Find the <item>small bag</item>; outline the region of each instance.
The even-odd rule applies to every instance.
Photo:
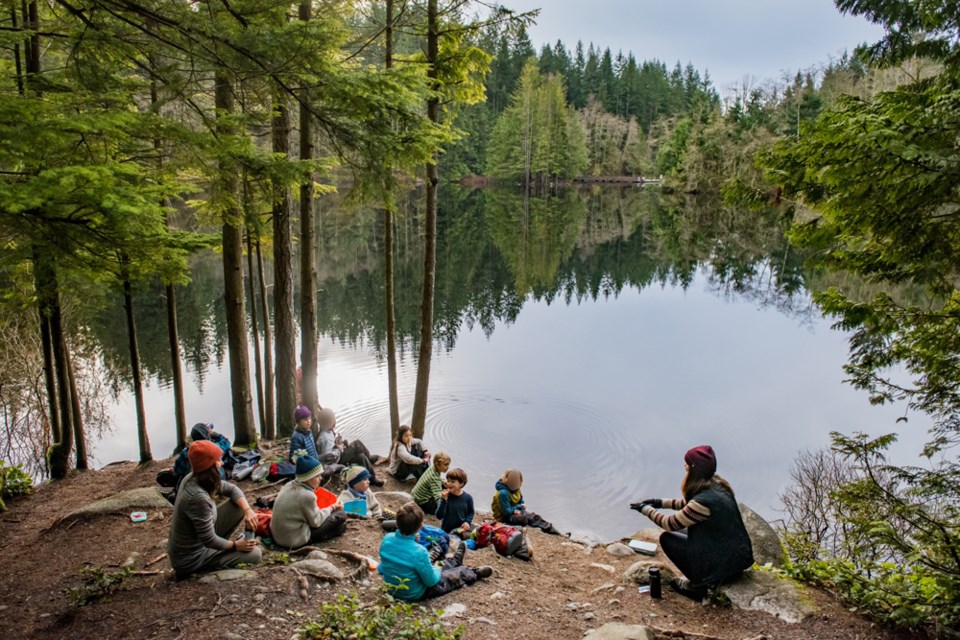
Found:
[[[449,544],[450,536],[441,529],[430,525],[423,525],[416,535],[416,541],[425,547],[429,548],[434,543],[439,545],[444,555],[446,554],[449,548]]]
[[[261,537],[270,537],[272,536],[270,527],[272,519],[272,511],[268,509],[258,509],[254,512],[256,513],[258,522],[255,531],[256,535]]]
[[[159,472],[156,477],[156,481],[161,487],[170,488],[174,488],[177,486],[179,478],[172,468],[164,469]]]

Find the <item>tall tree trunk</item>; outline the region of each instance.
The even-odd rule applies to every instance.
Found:
[[[392,194],[390,194],[391,201],[382,211],[384,230],[384,267],[387,352],[388,387],[391,436],[391,441],[395,438],[400,428],[397,370],[395,305],[394,300],[394,269],[393,260],[394,256],[393,237],[393,209]],[[385,67],[388,71],[393,65],[393,37],[394,5],[393,0],[386,0],[385,39]]]
[[[52,443],[59,443],[61,436],[60,414],[59,414],[52,339],[51,334],[50,319],[52,311],[50,307],[51,302],[46,291],[50,277],[44,272],[44,264],[47,259],[40,256],[40,249],[34,244],[33,249],[33,263],[35,286],[37,292],[40,333],[43,356],[44,379],[47,396]]]
[[[272,350],[273,343],[271,325],[267,300],[267,292],[260,238],[255,242],[258,269],[257,269],[259,284],[261,313],[264,319],[264,376],[265,398],[264,414],[265,422],[264,437],[270,441],[276,438],[275,420],[274,391],[274,376]]]
[[[175,420],[176,428],[176,445],[174,453],[178,453],[188,445],[187,438],[183,384],[182,361],[179,344],[177,315],[176,292],[174,285],[168,284],[165,288],[166,305],[168,332],[168,342],[170,351],[174,397]]]
[[[139,349],[133,306],[132,288],[128,277],[124,273],[123,280],[123,292],[128,338],[128,344],[134,388],[140,463],[151,462],[152,457],[146,423]],[[121,262],[126,262],[126,258],[121,258]]]
[[[234,443],[241,446],[256,445],[257,437],[252,411],[252,403],[250,390],[249,365],[243,282],[243,252],[241,226],[242,215],[236,204],[238,185],[236,172],[225,159],[221,158],[216,186],[225,205],[222,215],[222,244],[227,331],[232,403],[235,436]],[[217,131],[225,139],[235,134],[234,126],[227,121],[234,111],[234,97],[230,79],[225,71],[219,71],[215,78],[215,105],[217,112]]]
[[[248,292],[251,310],[251,331],[254,349],[255,371],[255,382],[258,404],[258,412],[260,424],[260,432],[262,436],[266,437],[266,422],[264,410],[264,398],[263,371],[261,358],[258,319],[259,308],[258,308],[254,282],[255,276],[255,271],[253,267],[253,246],[250,229],[248,227],[246,239],[248,274]]]
[[[174,411],[176,436],[175,455],[188,445],[187,438],[183,385],[182,362],[179,343],[176,298],[176,290],[173,283],[165,284],[165,303],[166,307],[168,343],[170,352],[174,401]],[[160,106],[158,84],[156,76],[151,74],[151,111],[159,116]],[[158,135],[154,140],[153,145],[158,157],[158,170],[162,169],[163,156],[161,139]],[[152,70],[156,68],[156,64],[152,56],[147,56]],[[165,218],[165,224],[169,225],[169,220]]]
[[[423,437],[425,425],[432,351],[436,255],[437,189],[438,185],[437,154],[435,151],[432,161],[426,165],[425,249],[420,321],[421,325],[416,387],[412,420],[411,426],[415,437]],[[431,87],[434,91],[427,103],[427,115],[431,122],[438,122],[439,112],[439,100],[435,92],[437,88],[438,36],[438,0],[428,0],[427,72]]]
[[[276,435],[280,437],[289,436],[293,433],[293,415],[296,408],[296,354],[294,327],[292,233],[291,225],[292,211],[292,201],[290,189],[278,178],[273,187],[273,211],[274,306],[276,369]],[[274,153],[289,156],[290,113],[280,89],[274,89],[274,114],[272,122],[272,144]]]
[[[76,379],[75,369],[69,351],[65,352],[67,369],[71,399],[71,407],[74,430],[74,438],[76,446],[76,462],[75,467],[79,470],[85,470],[89,468],[87,455],[85,433],[81,406]]]
[[[55,264],[51,261],[44,259],[47,264],[45,270],[44,290],[49,299],[51,341],[56,374],[58,409],[60,416],[60,439],[51,450],[50,457],[51,477],[58,480],[66,477],[69,465],[69,457],[72,451],[74,431],[72,415],[72,406],[67,363],[67,347],[63,326]]]
[[[301,391],[303,404],[313,410],[317,405],[317,361],[318,357],[317,336],[317,306],[315,257],[316,253],[316,238],[314,230],[314,194],[312,174],[300,188],[300,251],[301,273],[301,306],[300,310],[301,330]],[[309,107],[308,96],[303,95],[300,104],[300,160],[313,160],[313,149],[312,118]],[[299,19],[308,23],[311,19],[312,0],[301,0],[299,8]],[[313,420],[314,436],[318,435],[317,422]]]

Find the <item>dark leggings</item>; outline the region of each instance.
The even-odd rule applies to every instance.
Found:
[[[455,555],[445,559],[441,571],[441,577],[439,582],[426,590],[423,599],[429,599],[441,596],[467,585],[475,583],[478,579],[474,569],[466,566],[461,566],[459,558]]]
[[[405,481],[411,474],[418,480],[430,465],[425,462],[414,464],[407,463],[401,460],[398,465],[396,473],[393,476],[400,481]],[[410,453],[415,456],[421,458],[425,455],[422,446],[418,443],[414,443],[411,448]]]
[[[546,533],[555,534],[559,533],[551,523],[543,519],[542,517],[535,513],[517,511],[503,519],[504,523],[516,526],[529,526],[540,529]]]
[[[371,454],[367,447],[360,440],[352,440],[341,453],[339,463],[347,466],[352,465],[359,465],[365,468],[371,473],[373,477],[376,477],[374,466],[370,459]]]
[[[339,510],[334,512],[323,521],[319,527],[311,530],[310,543],[314,544],[338,537],[343,534],[346,527],[347,517],[345,511]]]
[[[711,587],[716,587],[718,584],[707,584],[706,580],[709,575],[715,573],[715,567],[709,566],[705,561],[702,551],[694,547],[689,541],[686,530],[662,533],[659,540],[664,553],[689,581],[692,588]],[[742,572],[738,571],[731,575],[724,577],[721,582],[737,577]]]

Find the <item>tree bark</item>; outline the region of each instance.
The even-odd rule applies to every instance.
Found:
[[[432,161],[426,165],[426,193],[424,270],[421,301],[419,353],[415,397],[411,427],[415,437],[423,437],[426,417],[432,350],[436,255],[437,189],[438,185],[437,156],[435,151]],[[438,122],[439,112],[439,99],[436,95],[437,83],[438,41],[438,0],[428,0],[427,73],[431,88],[435,91],[427,103],[427,115],[431,122]]]
[[[61,479],[67,476],[69,457],[73,448],[74,430],[72,416],[72,405],[67,368],[67,345],[63,330],[62,315],[60,305],[56,269],[50,258],[44,258],[45,268],[44,295],[49,296],[51,341],[56,374],[58,409],[60,416],[60,440],[53,446],[50,455],[51,478]]]
[[[44,380],[47,396],[52,443],[58,443],[61,437],[60,413],[59,415],[52,340],[51,336],[50,317],[52,312],[50,306],[51,302],[46,292],[49,278],[44,269],[44,259],[40,254],[39,248],[34,244],[33,251],[33,263],[35,286],[37,292],[40,333],[43,355]]]
[[[254,284],[255,272],[253,265],[253,246],[250,229],[248,227],[246,238],[248,277],[247,275],[249,302],[251,309],[251,332],[254,348],[255,382],[258,404],[258,413],[260,424],[260,434],[265,437],[266,423],[264,408],[264,396],[263,371],[261,358],[258,319],[259,312]]]
[[[128,345],[132,372],[137,422],[137,428],[140,462],[141,464],[151,461],[152,457],[147,429],[143,393],[140,358],[133,306],[132,288],[128,278],[124,276],[123,285],[124,309],[125,309],[128,339]]]
[[[396,436],[400,428],[397,370],[395,305],[394,301],[393,228],[393,213],[392,206],[385,206],[382,212],[384,228],[384,265],[387,355],[388,389],[391,435],[391,442]],[[388,71],[393,65],[393,0],[386,0],[385,33],[385,67]]]
[[[76,379],[75,371],[69,351],[65,352],[71,399],[71,407],[74,430],[74,438],[76,446],[76,461],[75,468],[79,470],[88,470],[88,462],[85,435],[81,406]]]
[[[274,377],[272,347],[273,343],[271,325],[267,300],[267,290],[264,272],[264,266],[259,235],[255,244],[257,259],[261,311],[264,321],[264,379],[265,397],[264,416],[265,420],[264,437],[270,441],[276,438],[275,420],[274,391]]]
[[[257,438],[252,411],[246,321],[244,309],[241,215],[236,203],[238,183],[235,170],[225,159],[221,158],[217,186],[225,208],[222,214],[222,245],[228,346],[233,416],[235,436],[234,443],[241,446],[251,446],[256,444]],[[225,138],[235,134],[233,126],[224,120],[234,112],[234,98],[230,79],[224,71],[218,71],[215,80],[215,106],[217,110],[217,132]]]
[[[168,340],[170,351],[173,383],[176,432],[176,445],[174,453],[178,453],[187,446],[187,437],[183,385],[182,362],[179,344],[176,299],[175,287],[171,284],[167,284],[165,289],[166,293],[166,304],[168,331]]]
[[[317,336],[317,307],[315,258],[316,254],[313,210],[314,206],[313,174],[300,186],[300,237],[301,293],[300,317],[301,321],[301,391],[303,404],[314,410],[318,403],[317,392],[317,361],[318,357]],[[313,160],[313,135],[308,96],[303,95],[300,104],[300,160]],[[299,7],[299,19],[307,23],[311,20],[312,0],[301,0]],[[315,419],[313,425],[314,437],[318,435],[317,424]]]
[[[294,330],[292,232],[291,226],[292,204],[290,189],[278,179],[274,184],[273,209],[274,308],[276,363],[276,435],[280,437],[291,436],[293,429],[293,415],[296,408],[296,358]],[[272,123],[272,141],[274,153],[289,156],[290,116],[285,100],[277,88],[274,94],[274,115]]]

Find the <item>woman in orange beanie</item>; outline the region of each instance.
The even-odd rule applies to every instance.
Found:
[[[168,556],[179,580],[193,573],[236,566],[241,563],[256,564],[261,560],[261,551],[255,539],[226,539],[242,520],[250,532],[256,528],[257,518],[240,489],[220,476],[222,450],[211,441],[201,440],[191,444],[187,453],[192,472],[183,479],[175,504],[168,541]],[[218,505],[215,501],[221,496],[228,499]]]

